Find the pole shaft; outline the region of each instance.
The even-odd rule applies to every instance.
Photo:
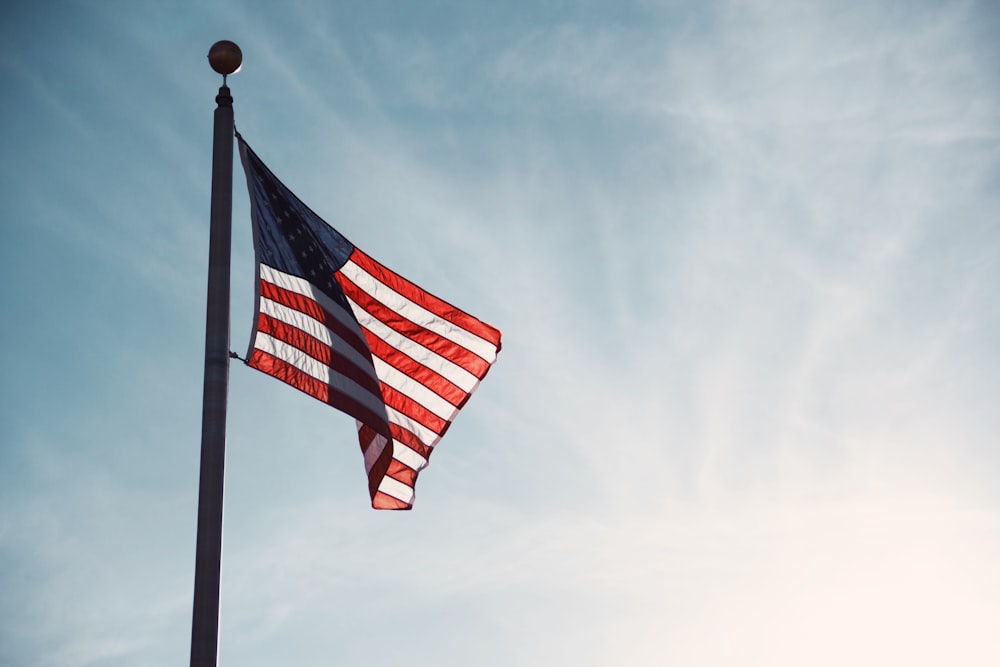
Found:
[[[234,117],[230,92],[225,83],[219,90],[214,118],[214,128],[205,361],[201,454],[191,652],[191,667],[217,667],[223,512],[223,493],[230,336],[230,270]]]

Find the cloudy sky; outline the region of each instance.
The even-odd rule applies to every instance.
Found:
[[[0,418],[0,664],[27,667],[167,667],[188,661],[195,543],[213,108],[219,80],[204,58],[215,40],[232,38],[244,49],[244,69],[231,78],[237,127],[269,167],[307,203],[366,252],[430,290],[502,329],[505,343],[497,365],[458,418],[421,477],[412,513],[373,512],[352,420],[237,362],[231,367],[220,665],[607,666],[1000,665],[1000,136],[1000,10],[994,2],[820,1],[271,2],[9,1],[0,9],[3,342]],[[251,332],[253,269],[248,200],[238,164],[234,188],[232,348],[243,353]]]

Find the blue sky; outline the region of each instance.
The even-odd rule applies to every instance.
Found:
[[[231,38],[244,49],[244,69],[231,78],[237,127],[269,167],[307,203],[367,253],[504,331],[504,352],[421,476],[414,512],[372,512],[352,420],[238,363],[231,368],[220,656],[221,665],[621,665],[994,665],[1000,662],[1000,345],[1000,13],[991,2],[653,2],[423,3],[58,1],[6,3],[0,13],[4,209],[0,255],[5,280],[0,460],[0,664],[58,667],[167,666],[188,661],[195,537],[213,108],[219,80],[204,59],[212,42]],[[247,197],[238,165],[234,185],[232,348],[243,353],[251,330],[253,268]]]

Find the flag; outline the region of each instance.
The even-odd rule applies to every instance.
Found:
[[[246,361],[248,365],[276,378],[355,418],[374,509],[411,509],[416,479],[439,440],[495,361],[501,346],[500,331],[429,293],[372,259],[319,217],[282,184],[237,133],[250,196],[256,261],[256,317]]]

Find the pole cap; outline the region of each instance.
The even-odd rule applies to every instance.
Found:
[[[212,45],[208,54],[209,62],[213,70],[225,77],[236,72],[240,69],[242,62],[242,51],[236,43],[228,40],[221,40]]]

